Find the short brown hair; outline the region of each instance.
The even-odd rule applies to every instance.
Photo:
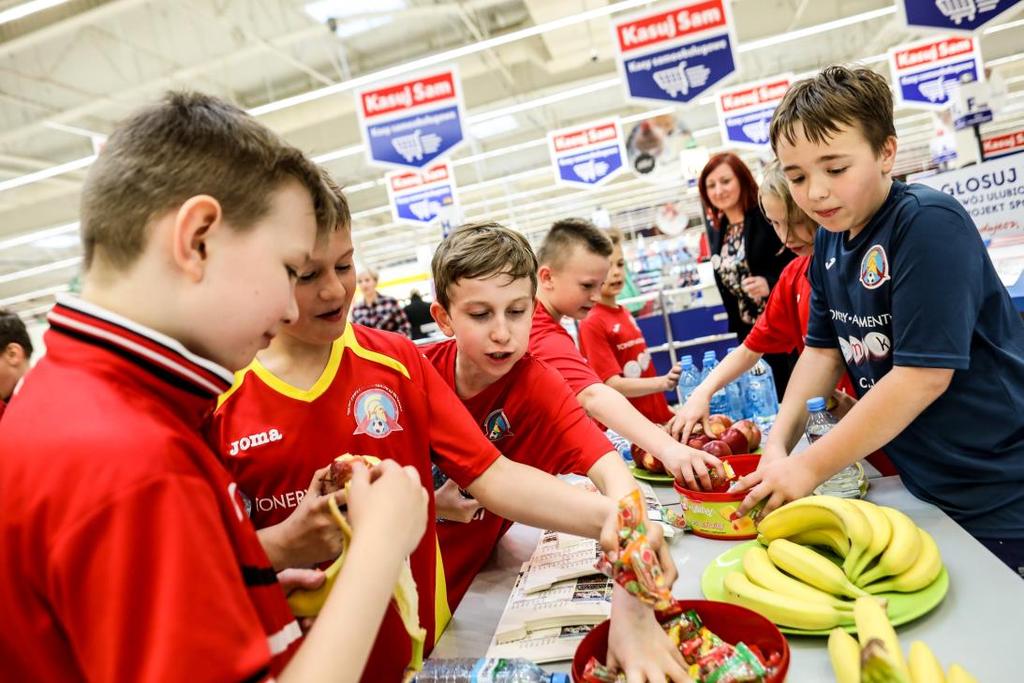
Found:
[[[617,228],[611,228],[606,231],[606,234],[613,247],[618,246],[623,243],[623,234]]]
[[[337,226],[338,209],[335,197],[325,184],[316,164],[237,107],[212,96],[191,92],[170,92],[161,101],[134,114],[113,132],[90,170],[83,186],[80,214],[85,266],[89,268],[98,250],[112,266],[123,269],[131,265],[145,248],[150,220],[163,212],[171,210],[191,197],[204,193],[215,198],[221,205],[225,222],[242,231],[269,213],[272,193],[287,179],[295,179],[311,193],[320,236]]]
[[[20,317],[15,313],[6,309],[0,309],[0,353],[10,344],[14,343],[19,345],[23,350],[26,358],[30,358],[33,351],[33,347],[26,326]]]
[[[523,235],[496,222],[482,222],[462,225],[441,242],[433,256],[431,264],[436,300],[445,310],[449,310],[450,302],[449,289],[463,279],[486,279],[500,275],[507,276],[510,282],[524,277],[530,280],[532,294],[536,296],[537,284],[537,260],[529,243]]]
[[[858,126],[876,155],[880,154],[887,140],[896,136],[893,114],[892,92],[885,78],[870,69],[862,67],[852,69],[834,64],[825,68],[816,76],[793,84],[775,111],[770,126],[770,141],[774,152],[783,136],[790,145],[796,144],[795,125],[800,122],[805,138],[816,144],[824,144],[844,126]]]
[[[335,212],[335,218],[332,229],[337,230],[348,230],[351,226],[351,214],[347,199],[342,188],[325,169],[320,168],[320,173],[322,181],[329,192],[333,201]],[[321,227],[318,232],[323,233],[323,228]]]
[[[545,237],[538,252],[538,260],[540,264],[546,265],[556,268],[560,267],[570,253],[573,246],[581,246],[591,253],[608,258],[612,254],[613,246],[607,235],[594,225],[591,221],[581,218],[567,218],[555,222]]]

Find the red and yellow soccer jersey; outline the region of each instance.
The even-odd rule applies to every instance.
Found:
[[[0,426],[0,484],[5,508],[0,517],[0,659],[1,679],[13,681],[211,681],[256,681],[271,677],[301,640],[301,633],[230,478],[201,432],[219,394],[230,386],[232,373],[188,352],[176,341],[78,299],[61,299],[51,312],[46,355],[34,368]]]
[[[632,315],[622,306],[612,307],[598,302],[580,325],[580,346],[592,369],[603,382],[617,374],[627,378],[655,377],[656,373],[643,336]],[[663,424],[673,418],[673,413],[661,391],[644,396],[627,398],[637,410],[654,423]]]
[[[236,375],[234,387],[223,397],[214,419],[214,440],[247,500],[255,526],[260,529],[283,521],[303,497],[315,471],[345,452],[374,456],[415,467],[428,491],[432,491],[432,459],[461,486],[467,487],[492,464],[500,454],[482,435],[464,407],[410,340],[400,335],[349,324],[341,337],[335,341],[325,370],[311,388],[301,391],[276,377],[257,361]],[[434,526],[434,508],[431,496],[427,532],[409,560],[419,592],[420,623],[428,632],[426,647],[428,653],[450,617]],[[367,681],[398,681],[411,655],[410,642],[392,602],[362,677]]]
[[[507,374],[475,396],[463,401],[481,431],[507,458],[553,474],[586,474],[600,458],[615,449],[587,415],[557,371],[526,353]],[[437,529],[445,570],[450,608],[454,610],[489,557],[497,542],[512,523],[490,512],[485,512],[483,518],[467,523],[440,523]],[[424,352],[448,386],[455,390],[456,341],[450,340],[425,347]]]
[[[600,379],[581,354],[569,334],[538,300],[535,305],[529,344],[529,351],[532,355],[555,369],[568,384],[573,394],[577,395],[589,386],[602,383]]]

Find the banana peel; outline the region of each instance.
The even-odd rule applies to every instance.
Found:
[[[427,632],[419,623],[419,597],[416,582],[412,575],[410,563],[407,558],[401,568],[393,596],[402,623],[411,640],[412,655],[407,668],[407,675],[422,670],[424,648]],[[299,617],[315,617],[322,608],[340,572],[348,552],[353,534],[353,530],[341,512],[333,495],[328,501],[329,510],[342,533],[342,551],[338,558],[325,570],[326,580],[319,588],[311,590],[296,590],[288,596],[287,600],[294,614]],[[358,457],[350,454],[345,454],[335,459],[341,463]],[[379,459],[369,456],[360,456],[372,464],[380,463]],[[349,483],[344,486],[348,492]]]

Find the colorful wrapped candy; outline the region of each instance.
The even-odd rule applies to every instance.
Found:
[[[610,577],[634,596],[657,609],[665,609],[671,605],[671,593],[658,559],[646,536],[646,519],[644,503],[639,490],[635,489],[618,503],[618,535],[619,553],[613,562],[604,553],[596,565],[598,570]]]

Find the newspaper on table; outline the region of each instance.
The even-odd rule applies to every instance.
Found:
[[[645,482],[637,481],[638,485],[644,500],[648,519],[659,523],[662,528],[665,540],[673,538],[676,533],[676,528],[666,520],[664,508],[657,496],[656,492],[651,485]]]

